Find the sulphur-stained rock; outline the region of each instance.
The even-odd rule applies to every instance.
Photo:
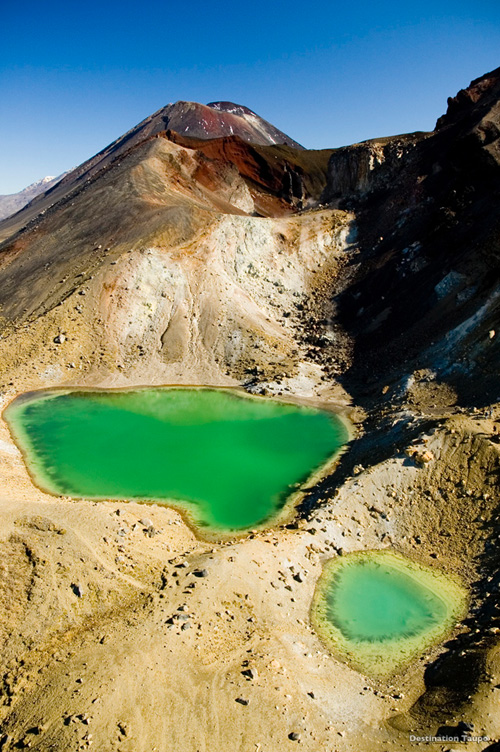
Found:
[[[411,446],[406,449],[406,455],[414,460],[419,465],[423,466],[431,462],[435,459],[433,452],[427,449],[417,446]]]

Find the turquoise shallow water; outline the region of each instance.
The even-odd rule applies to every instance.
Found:
[[[381,676],[395,671],[431,645],[441,640],[463,614],[466,602],[466,591],[456,582],[439,571],[418,564],[390,551],[381,550],[350,554],[328,562],[318,583],[313,602],[312,619],[317,630],[332,649],[359,670]]]
[[[254,527],[269,520],[281,510],[294,485],[301,482],[335,453],[348,440],[345,425],[334,415],[313,409],[262,399],[239,396],[225,389],[151,388],[131,391],[47,392],[18,398],[3,412],[36,483],[51,493],[98,498],[129,498],[169,502],[173,500],[199,525],[216,530],[240,530]]]
[[[327,612],[328,618],[351,640],[374,642],[389,642],[395,639],[410,637],[422,634],[443,621],[447,614],[446,604],[439,596],[409,573],[396,569],[388,563],[368,559],[360,562],[356,565],[340,569],[326,596],[328,605]]]

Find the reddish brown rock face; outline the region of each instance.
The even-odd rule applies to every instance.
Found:
[[[500,67],[474,80],[467,88],[459,91],[456,96],[448,98],[448,108],[446,114],[439,118],[436,125],[436,130],[440,129],[471,117],[473,119],[481,115],[480,110],[481,106],[487,108],[499,100],[500,92]]]
[[[326,169],[331,150],[316,152],[295,149],[285,145],[269,146],[261,146],[247,143],[239,136],[232,136],[207,140],[190,137],[170,130],[165,133],[167,138],[177,144],[196,151],[201,164],[194,176],[196,180],[213,190],[221,176],[220,172],[223,165],[231,165],[246,182],[255,203],[255,211],[263,216],[282,216],[302,207],[306,200],[312,198],[317,200],[326,179]]]

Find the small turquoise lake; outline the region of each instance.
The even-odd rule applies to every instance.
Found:
[[[170,504],[185,512],[194,524],[209,531],[229,532],[250,529],[269,522],[279,516],[292,492],[333,457],[349,438],[345,423],[333,413],[212,388],[155,387],[123,391],[53,390],[23,395],[9,405],[3,413],[14,439],[22,451],[30,474],[39,487],[53,494],[98,499],[132,499]]]
[[[459,584],[439,571],[425,567],[392,552],[386,550],[351,554],[328,563],[318,584],[313,604],[312,617],[317,630],[333,650],[359,670],[378,675],[389,674],[441,639],[463,615],[466,599],[465,591]]]

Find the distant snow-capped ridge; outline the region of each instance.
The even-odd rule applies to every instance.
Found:
[[[47,176],[35,182],[26,188],[21,192],[24,192],[29,190],[32,188],[45,184],[54,180],[55,180],[56,176]]]
[[[0,195],[0,221],[16,213],[26,205],[38,195],[52,188],[65,174],[58,176],[47,176],[33,183],[17,193],[5,195]]]

